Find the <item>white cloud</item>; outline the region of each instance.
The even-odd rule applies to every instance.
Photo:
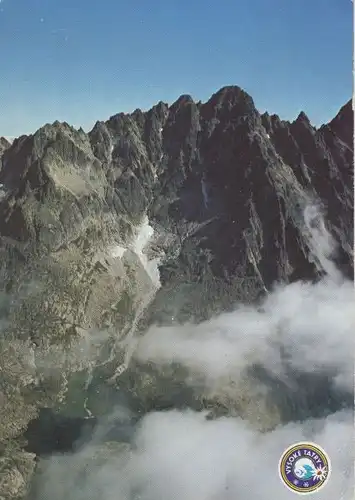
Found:
[[[69,500],[139,500],[247,500],[251,499],[266,500],[286,500],[294,498],[294,493],[288,491],[279,480],[277,465],[282,452],[291,443],[309,439],[310,429],[313,424],[312,438],[326,449],[332,460],[332,472],[328,483],[316,496],[321,500],[352,499],[353,479],[352,412],[341,412],[319,422],[308,422],[304,424],[290,424],[265,434],[259,434],[244,421],[234,418],[222,418],[215,420],[206,420],[204,414],[172,411],[152,414],[145,417],[136,435],[133,453],[112,454],[105,464],[88,466],[95,449],[90,447],[72,456],[52,457],[41,489],[36,496],[37,500],[61,500],[65,498]]]
[[[286,369],[291,368],[308,373],[330,373],[334,382],[349,390],[353,387],[353,352],[354,344],[353,335],[355,323],[354,294],[352,283],[346,282],[337,285],[326,279],[317,284],[303,283],[295,283],[288,286],[280,286],[257,308],[241,306],[234,312],[222,315],[198,325],[185,325],[160,328],[152,326],[140,342],[136,355],[140,360],[151,361],[160,364],[175,362],[185,365],[190,371],[199,375],[203,374],[210,383],[215,382],[219,377],[228,376],[238,379],[245,369],[255,363],[261,364],[270,372],[285,380],[287,376]]]

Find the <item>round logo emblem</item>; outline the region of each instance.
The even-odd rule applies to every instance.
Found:
[[[292,491],[303,494],[311,493],[323,487],[328,479],[330,474],[330,461],[324,450],[314,443],[306,442],[301,442],[293,445],[286,450],[281,457],[279,464],[279,472],[282,482]]]

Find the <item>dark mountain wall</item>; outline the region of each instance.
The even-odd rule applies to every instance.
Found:
[[[278,281],[317,280],[324,272],[320,256],[314,253],[310,228],[321,225],[322,214],[338,249],[331,257],[346,277],[353,279],[353,115],[349,101],[332,121],[316,130],[303,112],[293,123],[281,120],[275,115],[259,114],[250,96],[237,86],[222,88],[205,103],[197,102],[185,94],[170,106],[161,102],[148,111],[114,115],[105,122],[97,122],[90,134],[60,122],[44,126],[33,135],[20,137],[11,144],[0,139],[0,370],[4,375],[0,387],[0,444],[9,476],[5,498],[22,498],[34,468],[32,449],[24,452],[23,436],[30,421],[41,431],[36,422],[40,408],[56,408],[77,422],[86,417],[87,403],[94,415],[108,411],[117,391],[110,384],[126,356],[117,340],[132,339],[151,322],[198,321],[233,307],[236,302],[254,302]],[[120,380],[141,413],[156,407],[170,407],[166,394],[181,394],[178,380],[172,390],[171,376],[163,383],[156,374],[147,373],[148,386],[139,375],[140,368],[134,365]],[[151,268],[159,262],[160,284]]]

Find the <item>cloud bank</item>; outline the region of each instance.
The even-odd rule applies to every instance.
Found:
[[[189,324],[167,327],[151,326],[139,342],[135,357],[140,362],[162,367],[173,362],[184,366],[188,373],[185,383],[192,386],[202,383],[205,389],[218,394],[228,390],[229,399],[237,398],[245,382],[255,408],[270,396],[280,411],[280,417],[267,432],[261,432],[254,423],[238,416],[211,418],[207,412],[177,411],[153,412],[143,417],[136,428],[131,446],[115,443],[109,450],[96,437],[84,448],[71,455],[54,456],[42,462],[43,473],[39,478],[36,500],[97,500],[257,500],[286,500],[296,498],[281,482],[278,475],[278,461],[284,450],[294,442],[305,440],[316,442],[327,451],[332,463],[332,473],[326,486],[316,494],[320,500],[353,499],[353,421],[354,327],[355,323],[353,284],[342,279],[331,261],[333,244],[320,215],[316,224],[311,223],[314,212],[305,216],[306,225],[311,234],[311,250],[326,272],[324,278],[315,284],[302,282],[278,286],[256,307],[241,305],[233,312],[221,315],[198,325]],[[293,404],[286,418],[280,410]]]

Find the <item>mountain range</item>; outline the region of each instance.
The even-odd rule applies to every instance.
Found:
[[[248,415],[255,414],[254,402],[227,403],[180,388],[179,374],[158,373],[150,366],[133,359],[137,339],[152,324],[165,326],[205,321],[224,311],[232,311],[238,303],[257,304],[280,283],[315,281],[338,271],[349,280],[353,280],[353,114],[351,101],[347,102],[332,121],[316,129],[302,111],[294,122],[281,120],[277,115],[259,114],[250,95],[236,85],[220,89],[206,103],[196,102],[186,94],[170,105],[161,102],[145,113],[138,109],[130,114],[117,113],[105,122],[97,122],[89,134],[60,122],[45,125],[32,135],[19,137],[11,143],[0,138],[0,369],[3,374],[0,389],[0,443],[4,475],[2,498],[20,500],[26,497],[38,456],[73,444],[59,445],[52,430],[71,424],[77,438],[85,424],[109,413],[117,401],[116,383],[123,387],[120,397],[139,415],[152,409],[189,406]],[[261,428],[272,428],[284,417],[275,410],[264,413]],[[336,248],[324,237],[320,245],[314,239],[315,230],[323,236],[322,221]]]

